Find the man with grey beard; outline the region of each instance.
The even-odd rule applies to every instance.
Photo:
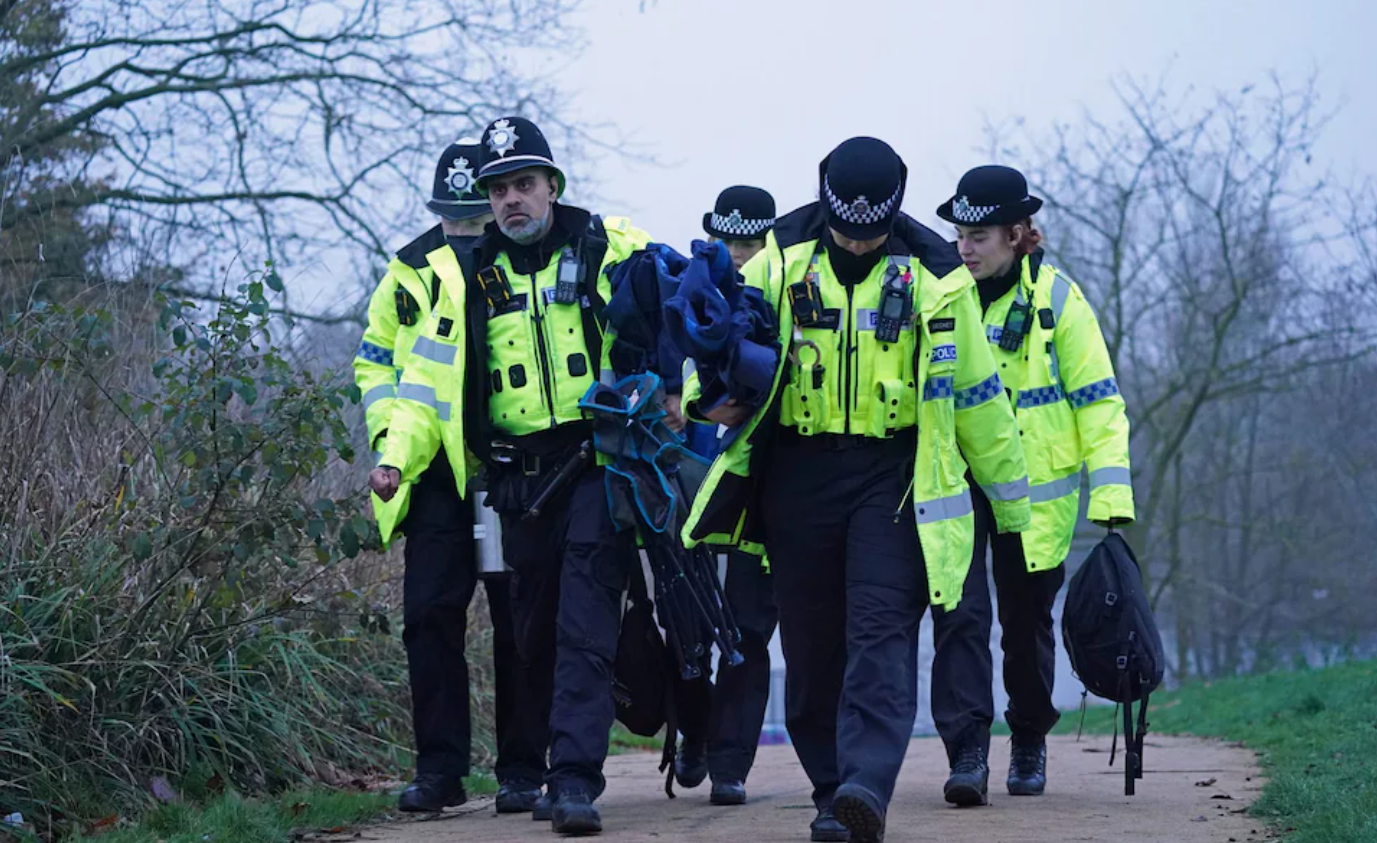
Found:
[[[512,601],[518,648],[534,676],[553,676],[548,783],[553,831],[564,834],[598,833],[602,821],[593,803],[605,787],[602,771],[615,712],[610,681],[621,619],[622,595],[637,557],[634,534],[616,529],[608,507],[603,471],[590,456],[591,428],[578,402],[611,366],[602,310],[611,297],[610,270],[651,239],[623,218],[602,219],[582,209],[559,203],[567,182],[538,126],[521,117],[495,120],[483,133],[484,163],[478,173],[478,190],[489,198],[495,219],[460,261],[468,282],[463,333],[452,326],[437,341],[464,333],[468,340],[447,347],[445,358],[463,369],[462,421],[467,448],[486,465],[489,505],[501,516],[504,559],[513,570]],[[451,400],[444,411],[455,416]]]

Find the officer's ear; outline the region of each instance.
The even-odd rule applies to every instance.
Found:
[[[548,183],[550,195],[552,201],[558,199],[558,182],[557,178],[553,172],[547,172]]]

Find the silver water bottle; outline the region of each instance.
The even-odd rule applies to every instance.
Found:
[[[502,534],[500,518],[496,512],[485,505],[486,491],[474,491],[471,496],[474,508],[474,519],[473,534],[475,543],[477,572],[480,577],[499,575],[511,571],[505,564],[502,551]]]

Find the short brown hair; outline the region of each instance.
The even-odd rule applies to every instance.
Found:
[[[1022,231],[1017,242],[1013,244],[1014,253],[1020,257],[1028,255],[1035,251],[1044,239],[1042,233],[1034,224],[1030,216],[1016,223],[1001,226],[1006,238],[1013,236],[1015,226],[1021,227]]]

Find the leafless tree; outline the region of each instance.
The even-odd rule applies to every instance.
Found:
[[[1370,372],[1375,323],[1354,305],[1365,259],[1371,274],[1373,218],[1344,212],[1363,203],[1330,182],[1310,153],[1327,122],[1314,83],[1293,89],[1275,78],[1262,87],[1209,96],[1192,91],[1176,97],[1164,85],[1116,84],[1123,119],[1109,122],[1089,113],[1074,125],[1057,127],[1049,139],[1022,137],[1000,145],[1000,155],[1024,166],[1045,198],[1051,260],[1079,281],[1096,307],[1129,406],[1139,520],[1130,537],[1148,560],[1151,588],[1174,610],[1178,671],[1230,672],[1247,666],[1277,630],[1314,621],[1295,594],[1319,594],[1309,550],[1335,553],[1353,548],[1322,528],[1334,519],[1297,497],[1302,491],[1313,501],[1326,485],[1335,443],[1315,441],[1302,423],[1318,389],[1340,373]]]
[[[570,22],[571,0],[0,0],[0,220],[0,236],[25,232],[24,259],[33,260],[43,228],[60,215],[80,214],[84,228],[162,251],[143,259],[182,269],[190,283],[205,283],[234,254],[300,265],[322,259],[331,270],[376,269],[377,259],[397,244],[399,196],[429,189],[428,176],[438,150],[462,134],[474,134],[497,113],[519,112],[539,120],[565,146],[592,142],[583,128],[563,119],[555,86],[537,71],[540,56],[578,50],[580,37]]]

